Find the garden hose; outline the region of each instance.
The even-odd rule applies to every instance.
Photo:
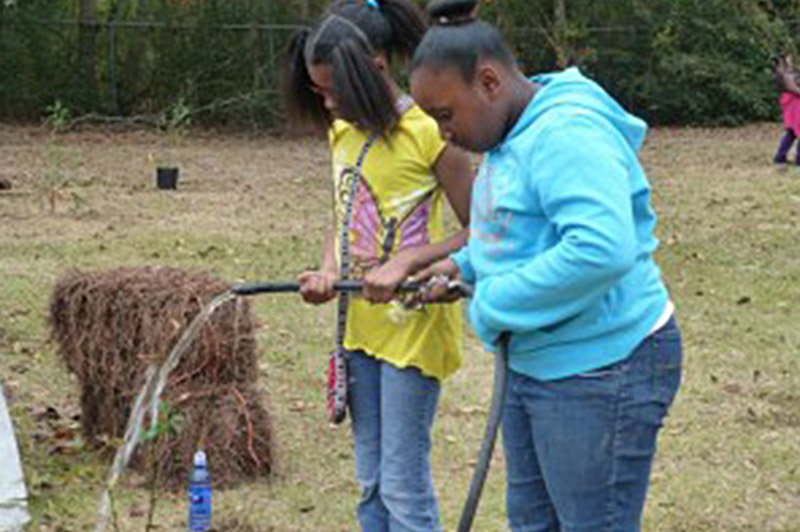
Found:
[[[508,347],[510,340],[510,333],[502,333],[498,340],[498,347],[494,363],[494,379],[492,396],[485,431],[473,476],[460,518],[457,532],[468,532],[471,528],[488,472],[502,417],[502,413],[506,395],[508,376]],[[275,293],[298,292],[300,288],[299,282],[253,282],[234,284],[230,291],[239,296],[248,296],[260,294]],[[341,281],[334,284],[334,290],[338,292],[360,292],[363,288],[363,281]],[[449,290],[456,291],[465,297],[472,297],[472,287],[454,280],[448,286]],[[414,292],[425,288],[427,283],[404,283],[396,289],[400,292]]]
[[[485,431],[470,487],[460,518],[457,532],[467,532],[471,529],[474,518],[488,472],[502,417],[508,382],[508,350],[510,339],[510,333],[505,332],[500,335],[497,344],[497,350],[494,363],[494,379],[492,396]]]
[[[251,282],[244,283],[234,284],[231,289],[233,293],[239,296],[245,296],[272,293],[300,292],[300,282]],[[360,292],[363,288],[363,281],[341,281],[334,283],[334,291],[339,292]],[[397,290],[401,292],[412,292],[417,291],[425,287],[425,283],[406,283],[399,286]]]

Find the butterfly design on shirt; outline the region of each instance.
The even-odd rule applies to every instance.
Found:
[[[340,200],[339,205],[346,205],[353,179],[358,179],[353,200],[349,247],[351,258],[351,274],[356,277],[362,277],[370,270],[388,261],[390,257],[402,249],[429,244],[428,222],[433,202],[433,190],[416,191],[403,197],[390,198],[386,206],[396,215],[387,217],[378,199],[366,179],[353,168],[347,168],[342,172],[338,190]],[[343,213],[340,219],[345,219]]]

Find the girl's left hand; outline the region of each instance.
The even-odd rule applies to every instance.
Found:
[[[396,295],[396,290],[398,286],[406,280],[412,269],[412,263],[407,254],[401,252],[389,261],[381,266],[369,272],[364,279],[363,294],[366,299],[373,303],[389,303]]]

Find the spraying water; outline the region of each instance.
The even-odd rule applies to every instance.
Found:
[[[213,299],[208,305],[199,312],[189,325],[164,362],[160,366],[153,362],[147,369],[145,375],[145,383],[137,397],[126,427],[123,443],[117,450],[107,478],[106,485],[99,499],[95,532],[104,532],[109,522],[111,510],[111,491],[116,485],[141,438],[141,427],[146,410],[149,406],[151,424],[154,428],[157,422],[160,397],[166,385],[170,373],[179,363],[182,357],[191,347],[202,328],[217,308],[237,297],[236,292],[228,291]]]
[[[146,381],[135,401],[133,410],[127,424],[123,445],[117,451],[108,476],[105,488],[99,500],[95,532],[104,532],[109,522],[111,510],[111,492],[128,463],[141,437],[141,425],[144,418],[145,408],[149,404],[152,427],[156,425],[160,397],[166,385],[169,374],[177,365],[214,311],[227,302],[237,297],[268,293],[278,293],[295,292],[299,290],[298,282],[286,283],[241,283],[213,299],[192,321],[162,365],[152,364],[145,370]],[[471,530],[472,524],[489,467],[501,418],[507,383],[507,355],[510,336],[505,332],[499,341],[498,350],[495,360],[495,380],[489,419],[470,488],[458,527],[458,532]],[[427,284],[428,288],[438,282],[443,282],[448,290],[458,291],[462,296],[471,297],[473,288],[460,282],[434,278]],[[344,281],[334,284],[335,291],[360,292],[364,284],[359,281]],[[427,286],[419,283],[407,283],[397,288],[399,292],[418,291]]]

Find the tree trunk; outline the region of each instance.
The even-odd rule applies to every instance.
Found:
[[[252,91],[257,92],[261,89],[261,72],[264,67],[263,62],[263,56],[260,44],[261,40],[261,35],[260,31],[257,27],[258,24],[263,23],[265,19],[263,2],[256,1],[251,1],[250,11],[252,18],[252,25],[249,38],[249,44],[252,51],[252,78],[251,83]]]
[[[309,20],[310,16],[310,4],[309,0],[298,0],[299,5],[300,19],[305,22],[305,21]]]
[[[151,44],[152,40],[149,35],[146,39],[143,31],[137,30],[129,31],[126,39],[127,43],[122,66],[121,93],[119,100],[120,114],[125,115],[137,106],[140,98],[146,89],[146,83],[141,78],[143,70],[142,64],[148,48]],[[150,14],[147,10],[148,0],[137,0],[136,7],[132,17],[139,20],[146,18]]]
[[[570,63],[570,57],[568,38],[568,26],[566,6],[566,0],[555,0],[554,13],[554,33],[556,45],[556,54],[557,66],[560,68],[566,68]]]
[[[566,24],[566,7],[565,0],[555,0],[555,20],[557,25],[562,25]]]
[[[87,110],[95,110],[97,103],[96,51],[97,25],[96,0],[79,0],[79,54],[85,90],[84,97]]]

